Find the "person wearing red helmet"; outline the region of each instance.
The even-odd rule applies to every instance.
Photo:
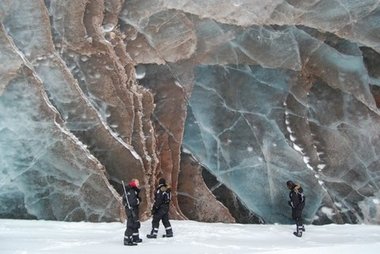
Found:
[[[123,198],[123,205],[124,205],[127,218],[127,224],[126,229],[124,235],[124,245],[131,246],[137,245],[137,243],[143,242],[139,235],[140,222],[139,219],[139,206],[141,199],[139,196],[140,191],[139,186],[139,179],[132,179],[129,183],[125,188]]]

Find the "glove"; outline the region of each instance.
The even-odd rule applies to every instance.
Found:
[[[151,210],[151,213],[154,214],[156,213],[157,209],[154,205]]]
[[[288,201],[288,205],[292,207],[293,208],[292,202],[290,201]]]

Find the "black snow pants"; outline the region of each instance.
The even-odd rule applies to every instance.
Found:
[[[153,215],[152,224],[152,230],[151,234],[153,235],[157,235],[158,233],[159,226],[160,220],[161,220],[165,228],[166,234],[166,236],[173,236],[173,233],[171,225],[169,221],[168,213],[169,211],[169,205],[164,204],[158,209],[157,209]]]

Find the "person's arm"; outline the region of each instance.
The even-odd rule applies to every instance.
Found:
[[[300,203],[299,198],[297,193],[293,191],[291,194],[290,199],[291,197],[291,204],[292,208],[297,208],[299,204]]]
[[[131,193],[127,196],[129,197],[128,200],[130,205],[132,209],[138,206],[139,204],[139,200],[134,190],[132,190],[128,193]]]
[[[170,202],[171,198],[171,191],[170,187],[167,187],[165,191],[163,193],[163,200],[162,202],[166,204],[168,204]]]

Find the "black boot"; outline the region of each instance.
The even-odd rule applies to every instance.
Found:
[[[151,238],[152,239],[157,238],[158,231],[158,227],[157,229],[155,228],[153,229],[152,229],[150,234],[147,235],[147,238]]]
[[[137,243],[134,243],[131,237],[127,237],[129,238],[124,238],[124,245],[127,246],[137,246]]]
[[[142,241],[142,239],[140,238],[138,233],[134,233],[132,236],[132,239],[134,243],[141,243]]]
[[[297,234],[297,232],[293,232],[294,235],[298,237],[302,237],[302,232],[298,232]]]
[[[302,232],[304,231],[304,227],[301,225],[297,225],[296,228],[296,232],[293,233],[294,235],[298,237],[302,237]]]
[[[171,226],[165,228],[166,232],[167,233],[162,236],[164,237],[173,237],[173,232]]]

